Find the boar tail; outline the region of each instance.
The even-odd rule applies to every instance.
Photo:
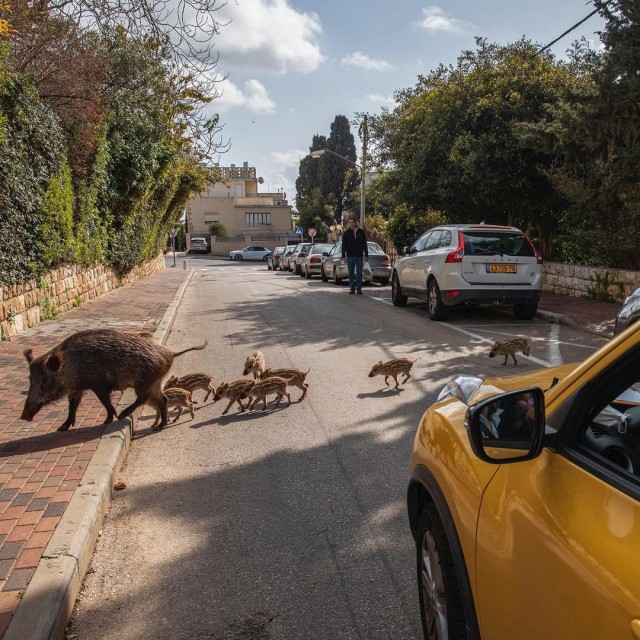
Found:
[[[205,341],[202,345],[198,346],[191,347],[178,352],[174,352],[174,357],[176,357],[193,350],[201,350],[205,348],[208,344],[208,341]]]

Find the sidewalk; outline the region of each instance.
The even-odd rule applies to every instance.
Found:
[[[56,432],[67,414],[67,401],[62,400],[42,409],[30,424],[19,419],[28,386],[28,366],[22,352],[30,346],[36,356],[49,350],[70,334],[79,330],[102,327],[155,332],[191,271],[176,268],[168,269],[116,290],[60,315],[59,319],[45,322],[26,332],[0,343],[0,637],[3,637],[57,527],[99,445],[104,432],[105,410],[93,393],[86,393],[78,410],[76,426],[65,432]]]
[[[577,298],[559,294],[543,292],[539,306],[538,316],[551,321],[561,322],[608,338],[612,337],[617,313],[621,304],[598,301],[587,298]]]
[[[0,638],[31,638],[35,640],[62,637],[75,595],[70,587],[80,585],[93,550],[92,537],[85,531],[93,525],[87,519],[98,522],[108,506],[111,489],[121,462],[113,462],[115,447],[119,447],[119,457],[126,455],[126,445],[112,445],[114,435],[121,440],[126,428],[116,422],[106,428],[101,424],[105,416],[104,409],[92,392],[86,394],[77,412],[77,426],[66,432],[56,432],[66,416],[67,404],[65,399],[43,409],[32,423],[19,420],[28,384],[28,367],[22,351],[30,346],[38,356],[75,331],[96,327],[108,327],[139,331],[156,331],[160,340],[168,330],[182,291],[193,271],[169,267],[162,272],[109,293],[61,315],[58,320],[46,322],[0,345]],[[568,323],[602,335],[611,335],[618,305],[548,293],[543,293],[538,315],[551,321]],[[83,513],[89,503],[93,512],[90,518]],[[101,482],[105,485],[100,491],[92,489]],[[100,479],[96,479],[95,464],[99,466]]]

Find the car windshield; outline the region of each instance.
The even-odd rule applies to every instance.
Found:
[[[367,244],[368,246],[368,252],[371,254],[384,254],[384,252],[380,246],[377,243],[369,241]]]
[[[494,232],[488,233],[484,231],[463,231],[464,243],[464,255],[506,255],[515,256],[534,257],[535,255],[532,245],[528,242],[524,234],[517,232]]]
[[[323,252],[327,252],[331,249],[333,245],[327,244],[317,244],[312,247],[310,254],[322,254]]]

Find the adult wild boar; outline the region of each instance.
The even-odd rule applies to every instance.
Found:
[[[67,418],[57,431],[65,431],[75,424],[77,410],[84,391],[88,389],[94,392],[107,411],[105,425],[114,419],[116,411],[111,402],[110,395],[112,391],[134,388],[137,397],[135,401],[121,412],[118,419],[128,416],[138,407],[151,399],[161,412],[161,420],[156,429],[162,429],[167,423],[167,401],[162,391],[162,380],[168,372],[175,357],[192,350],[204,349],[207,343],[175,352],[159,344],[150,333],[131,333],[110,329],[93,329],[75,333],[43,355],[34,358],[32,349],[25,350],[24,355],[29,363],[30,385],[21,418],[30,422],[42,407],[66,395],[69,401],[69,410]]]

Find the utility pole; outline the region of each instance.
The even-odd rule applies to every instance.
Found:
[[[365,113],[360,128],[360,133],[362,140],[361,180],[361,191],[360,214],[360,225],[364,230],[365,224],[365,188],[366,166],[366,160],[368,137],[367,116]]]

